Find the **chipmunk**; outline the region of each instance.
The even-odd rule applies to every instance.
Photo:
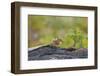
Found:
[[[57,38],[56,38],[52,40],[51,44],[52,46],[56,46],[56,47],[60,45],[60,43],[61,45],[63,41],[61,40],[63,39]]]

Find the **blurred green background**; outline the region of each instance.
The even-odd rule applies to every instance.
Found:
[[[79,48],[87,48],[88,46],[88,18],[86,17],[76,17],[72,16],[74,17],[68,16],[50,16],[34,15],[28,15],[28,45],[29,49],[31,47],[42,45],[46,45],[52,43],[52,40],[56,38],[58,38],[62,39],[63,43],[62,41],[62,44],[59,45],[59,47],[64,48],[74,47]]]

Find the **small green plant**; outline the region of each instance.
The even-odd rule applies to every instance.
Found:
[[[83,47],[82,41],[84,37],[81,31],[77,29],[76,29],[72,32],[71,37],[72,38],[74,42],[72,47],[84,48]],[[78,45],[78,46],[77,47],[77,45]]]

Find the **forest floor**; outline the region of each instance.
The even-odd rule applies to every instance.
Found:
[[[62,48],[49,45],[44,45],[46,46],[42,46],[34,49],[29,49],[28,52],[28,58],[29,62],[31,60],[47,60],[60,59],[78,59],[82,58],[80,59],[88,58],[88,49],[86,48]]]

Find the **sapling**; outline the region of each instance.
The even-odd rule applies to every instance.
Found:
[[[77,37],[77,31],[75,29],[72,33],[71,38],[73,39],[74,43],[73,42],[73,47],[75,47],[78,40]]]
[[[83,36],[81,32],[78,32],[78,33],[79,45],[80,48],[83,48],[82,42],[83,38]]]
[[[77,43],[79,43],[79,47],[82,48],[83,47],[82,42],[83,36],[81,32],[77,29],[75,29],[72,33],[71,38],[73,39],[74,43],[73,42],[73,47],[76,47]]]

